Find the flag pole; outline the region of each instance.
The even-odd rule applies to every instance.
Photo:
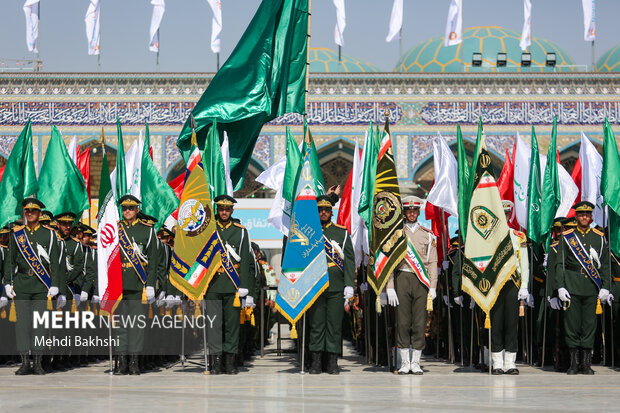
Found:
[[[220,68],[220,52],[218,52],[217,54],[216,52],[216,57],[217,61],[216,66],[218,72]]]
[[[160,30],[158,27],[157,34],[157,46],[156,65],[156,71],[159,72],[160,70]]]
[[[34,70],[35,72],[39,72],[40,70],[40,50],[39,48],[40,44],[39,39],[40,41],[40,20],[41,6],[40,1],[37,5],[38,9],[37,18],[38,18],[37,27],[37,32],[38,30],[36,43],[37,53],[37,57]]]
[[[307,118],[308,107],[309,93],[309,83],[310,61],[309,63],[310,55],[310,50],[311,28],[312,4],[312,0],[308,0],[308,18],[307,23],[308,21],[307,28],[307,51],[306,68],[305,91],[305,100],[304,107],[307,112],[303,116]]]

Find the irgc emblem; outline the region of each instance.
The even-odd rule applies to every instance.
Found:
[[[197,199],[188,199],[179,207],[178,222],[182,230],[186,232],[188,236],[196,236],[204,230],[211,220],[211,214],[209,209],[204,207]]]
[[[400,209],[400,203],[397,197],[392,192],[382,191],[377,194],[375,198],[375,204],[373,218],[373,225],[379,229],[386,229],[391,227],[399,217]]]

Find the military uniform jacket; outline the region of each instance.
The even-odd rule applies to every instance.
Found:
[[[133,244],[135,253],[138,256],[147,275],[146,286],[155,287],[157,272],[157,266],[152,264],[156,262],[157,245],[156,247],[156,235],[153,227],[144,223],[139,220],[135,220],[132,224],[128,224],[125,220],[121,220],[118,225],[123,227],[128,237],[129,242]],[[141,291],[145,285],[127,257],[121,248],[122,275],[123,279],[123,290],[132,291]]]
[[[169,272],[170,274],[170,265],[172,253],[173,249],[167,244],[163,244],[165,261],[166,274],[162,288],[166,291],[167,295],[180,296],[184,295],[170,282]]]
[[[330,242],[334,250],[337,251],[343,260],[344,268],[342,272],[329,257],[327,258],[329,279],[329,286],[327,291],[332,292],[342,292],[346,286],[354,287],[355,267],[355,259],[353,247],[346,227],[334,224],[330,222],[323,227],[323,234]]]
[[[4,275],[4,266],[5,258],[7,254],[7,247],[0,245],[0,289],[2,289],[2,296],[5,296],[4,289],[5,282]]]
[[[555,270],[556,272],[557,254],[557,250],[559,243],[557,240],[551,243],[547,256],[547,263],[546,267],[547,273],[547,280],[549,287],[548,295],[553,297],[557,297],[557,284]]]
[[[517,271],[520,277],[521,281],[519,288],[523,288],[527,289],[529,284],[529,260],[527,246],[527,239],[524,233],[513,229],[509,229],[509,232],[512,244],[517,260]]]
[[[597,267],[602,283],[602,288],[609,290],[610,286],[608,249],[602,232],[589,228],[584,232],[577,228],[564,232],[562,237],[559,242],[555,268],[556,288],[566,288],[571,295],[589,296],[598,295],[598,287],[594,282],[587,274],[571,250],[564,236],[574,232],[584,247],[587,254],[592,258],[596,257],[597,259],[592,259],[594,266]]]
[[[31,294],[38,293],[47,292],[48,290],[44,283],[34,274],[19,250],[12,231],[10,238],[9,245],[4,264],[4,284],[10,284],[12,276],[14,290],[19,294],[20,291]],[[25,226],[25,232],[30,244],[39,257],[41,262],[48,272],[51,279],[52,286],[59,286],[60,260],[60,247],[55,232],[38,224],[32,231]],[[15,230],[23,228],[23,225],[13,229]]]
[[[253,273],[250,273],[250,265],[252,265],[253,258],[250,249],[249,236],[246,228],[242,225],[230,219],[226,224],[221,224],[218,220],[216,227],[224,248],[228,244],[235,254],[236,258],[227,248],[227,253],[231,261],[236,268],[240,283],[239,288],[243,288],[248,289],[250,296],[255,296],[254,289],[254,280]],[[214,275],[207,290],[208,293],[235,293],[236,289],[234,284],[222,267]]]
[[[612,277],[611,292],[614,296],[614,301],[620,301],[620,259],[612,253],[611,256],[611,273]]]
[[[450,297],[455,297],[461,295],[461,286],[462,278],[461,264],[463,251],[463,247],[452,250],[448,254],[449,266],[448,270],[451,277],[451,285],[449,286],[449,290],[451,293]],[[439,280],[442,282],[444,280]]]
[[[69,298],[71,298],[74,293],[78,295],[81,291],[81,287],[84,268],[85,256],[83,248],[80,242],[76,241],[74,238],[68,237],[68,238],[60,240],[61,246],[60,272],[65,275],[61,286],[59,286],[60,294],[62,294]],[[69,287],[73,289],[73,294],[71,291]]]
[[[97,288],[97,274],[98,270],[97,265],[97,256],[96,251],[93,247],[84,246],[85,253],[85,257],[84,270],[82,281],[82,291],[85,291],[90,294],[98,295]]]
[[[424,266],[430,279],[430,288],[436,288],[438,282],[437,259],[436,239],[432,232],[428,229],[416,222],[415,224],[407,223],[404,226],[406,235],[412,243]],[[417,277],[407,262],[404,259],[397,268],[397,271],[411,272],[412,276]],[[388,281],[387,288],[394,288],[393,273]]]

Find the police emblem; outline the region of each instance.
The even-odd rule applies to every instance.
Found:
[[[472,209],[470,216],[470,220],[475,230],[486,240],[491,234],[499,221],[499,220],[490,210],[485,207],[481,206],[477,206]]]
[[[378,193],[375,197],[373,220],[373,225],[379,229],[385,229],[392,226],[400,216],[400,202],[394,194],[390,192],[383,191]]]
[[[196,199],[188,199],[179,207],[178,224],[182,230],[186,232],[188,236],[195,236],[201,233],[208,225],[211,219],[210,209],[206,208]]]

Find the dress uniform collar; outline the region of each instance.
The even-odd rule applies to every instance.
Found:
[[[139,220],[137,219],[136,219],[130,224],[127,220],[123,219],[123,223],[128,226],[132,226],[136,225]]]
[[[31,230],[29,226],[27,224],[26,227],[31,234],[38,230],[41,225],[39,224],[41,223],[37,223],[37,225]]]
[[[586,235],[591,229],[589,226],[585,231],[578,227],[577,226],[577,230],[584,235]]]
[[[229,219],[227,223],[225,224],[218,220],[217,221],[218,226],[222,228],[222,229],[226,229],[230,227],[232,224],[232,219]]]
[[[323,228],[327,228],[332,225],[332,222],[331,221],[327,223]]]

